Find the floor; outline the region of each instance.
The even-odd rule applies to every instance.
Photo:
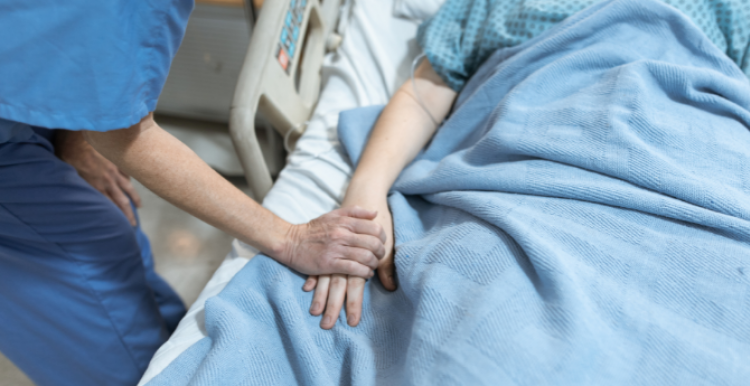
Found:
[[[156,270],[170,283],[180,295],[188,307],[193,303],[210,277],[230,250],[232,237],[173,206],[135,182],[138,191],[143,201],[142,207],[139,212],[144,231],[150,238],[155,259]],[[32,382],[6,358],[0,354],[0,386],[33,386]],[[228,178],[239,188],[249,194],[249,190],[243,178]]]

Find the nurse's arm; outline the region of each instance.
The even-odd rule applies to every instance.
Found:
[[[124,171],[161,197],[197,217],[256,248],[280,262],[302,273],[311,274],[342,273],[368,278],[372,276],[380,258],[384,255],[385,231],[373,219],[378,214],[358,207],[341,209],[320,217],[307,224],[291,225],[261,206],[223,178],[206,164],[188,147],[158,126],[150,113],[140,122],[130,128],[105,132],[86,132],[85,137],[94,148]]]

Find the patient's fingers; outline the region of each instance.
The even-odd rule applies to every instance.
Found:
[[[358,262],[350,260],[338,260],[333,263],[333,271],[336,272],[347,275],[352,275],[361,277],[368,278],[372,277],[374,271],[369,267]]]
[[[329,329],[333,328],[341,311],[346,293],[347,284],[347,280],[346,276],[338,274],[332,275],[330,287],[328,294],[328,300],[325,311],[320,326],[324,329]]]
[[[386,289],[392,291],[396,290],[397,286],[396,284],[395,269],[394,259],[391,257],[380,261],[382,262],[378,270],[378,275],[381,282]]]
[[[315,316],[319,315],[323,312],[329,292],[329,286],[331,278],[331,275],[322,275],[318,277],[318,280],[310,310],[310,313]]]
[[[310,275],[307,279],[303,286],[303,291],[308,292],[314,289],[315,288],[318,281],[318,276],[314,275]]]
[[[361,314],[363,299],[363,295],[365,283],[365,280],[359,277],[349,276],[347,282],[346,305],[347,323],[352,327],[357,326],[361,318]]]

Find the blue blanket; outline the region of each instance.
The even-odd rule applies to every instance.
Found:
[[[750,378],[750,96],[750,83],[740,70],[679,12],[659,2],[616,0],[590,7],[524,45],[496,52],[465,87],[452,114],[424,152],[402,173],[389,198],[396,228],[398,291],[389,294],[375,279],[367,284],[362,322],[356,329],[346,326],[344,313],[332,332],[319,329],[319,318],[308,315],[311,295],[300,290],[305,278],[263,256],[253,259],[218,296],[206,302],[207,337],[194,345],[153,381],[150,385],[388,385],[411,384],[521,385],[746,384]],[[355,164],[380,108],[368,108],[341,115],[339,136]]]

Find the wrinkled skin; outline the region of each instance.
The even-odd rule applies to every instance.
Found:
[[[332,211],[305,224],[295,225],[291,228],[286,247],[279,257],[280,261],[299,272],[311,275],[316,275],[334,272],[343,272],[363,278],[370,278],[385,254],[383,243],[386,239],[385,232],[378,222],[372,221],[379,214],[355,206]]]
[[[302,289],[309,292],[315,290],[311,307],[310,313],[316,316],[323,315],[320,325],[324,330],[334,328],[342,307],[346,304],[347,323],[353,327],[358,325],[361,318],[365,279],[357,276],[336,274],[332,275],[309,276]],[[387,234],[384,257],[380,261],[377,269],[379,278],[384,287],[389,290],[394,291],[396,287],[394,256],[394,242],[392,217],[385,200],[377,204],[378,215],[375,220],[384,230]]]

